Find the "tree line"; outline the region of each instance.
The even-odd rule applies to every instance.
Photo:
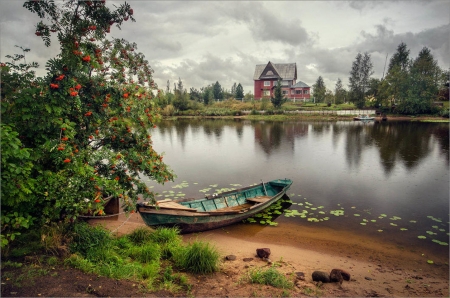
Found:
[[[339,104],[346,102],[352,102],[359,108],[367,106],[395,110],[396,112],[406,114],[436,113],[434,102],[440,100],[448,100],[450,70],[445,71],[441,69],[428,48],[424,47],[415,59],[410,58],[410,51],[402,41],[396,51],[390,59],[386,75],[380,79],[372,77],[373,73],[373,64],[369,53],[358,53],[353,62],[350,72],[348,90],[343,87],[342,80],[338,78],[333,92],[325,86],[322,76],[318,77],[313,87],[313,96],[316,102],[321,102]]]
[[[188,91],[183,85],[181,78],[179,78],[177,83],[174,83],[174,87],[171,91],[170,86],[170,80],[167,81],[167,86],[165,90],[159,89],[155,100],[159,107],[164,108],[169,105],[172,105],[176,110],[183,111],[194,108],[200,104],[209,105],[214,102],[229,99],[234,99],[244,101],[249,101],[253,99],[253,95],[249,92],[245,94],[241,83],[236,84],[236,82],[231,86],[231,90],[228,90],[222,87],[220,83],[217,81],[213,84],[208,85],[199,89],[191,87]]]

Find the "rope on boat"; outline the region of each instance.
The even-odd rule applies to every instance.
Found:
[[[262,184],[264,188],[265,194],[267,197],[267,193],[265,185],[262,179],[261,180]]]
[[[125,224],[131,217],[132,216],[128,216],[128,218],[120,225],[114,230],[109,233],[112,234],[115,232]]]
[[[92,216],[80,215],[77,217],[84,218],[88,218],[92,219],[96,218],[97,219],[102,218],[106,218],[121,215],[119,214],[123,214],[127,212],[121,212],[119,213],[109,215],[99,216]]]

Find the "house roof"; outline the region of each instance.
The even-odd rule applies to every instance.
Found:
[[[301,81],[298,81],[296,84],[291,87],[291,88],[306,87],[311,87],[309,86],[305,83]]]
[[[297,70],[296,63],[271,63],[269,60],[268,64],[262,64],[256,65],[254,76],[254,80],[265,79],[277,79],[279,78],[283,80],[295,80],[297,77]]]

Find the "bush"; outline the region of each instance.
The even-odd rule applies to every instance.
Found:
[[[178,265],[183,268],[189,272],[203,274],[211,273],[217,271],[219,267],[219,253],[216,248],[212,246],[209,243],[201,241],[195,241],[188,245],[185,249],[181,251],[181,255],[177,256]]]

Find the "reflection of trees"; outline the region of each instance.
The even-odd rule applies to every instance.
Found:
[[[448,124],[444,123],[437,125],[431,130],[431,134],[434,136],[438,143],[440,148],[440,154],[445,156],[447,163],[447,167],[449,164],[449,129]]]
[[[263,150],[267,155],[271,154],[273,150],[278,149],[281,145],[285,145],[290,146],[290,151],[293,151],[294,147],[294,139],[297,135],[301,137],[306,135],[308,131],[308,124],[301,122],[277,122],[279,121],[272,122],[263,121],[254,123],[255,137],[255,141],[261,146]]]
[[[425,158],[432,151],[431,144],[431,136],[441,124],[429,123],[401,122],[387,123],[376,124],[372,132],[372,137],[380,151],[380,156],[385,172],[389,173],[394,167],[396,160],[402,161],[407,168],[411,169],[417,166],[421,160]],[[447,142],[443,149],[448,155],[448,126],[445,130],[447,137],[442,139]]]
[[[362,154],[364,148],[367,143],[367,133],[366,131],[368,127],[361,125],[352,125],[348,127],[347,133],[346,144],[345,152],[347,161],[350,167],[353,165],[358,166],[361,160]]]

